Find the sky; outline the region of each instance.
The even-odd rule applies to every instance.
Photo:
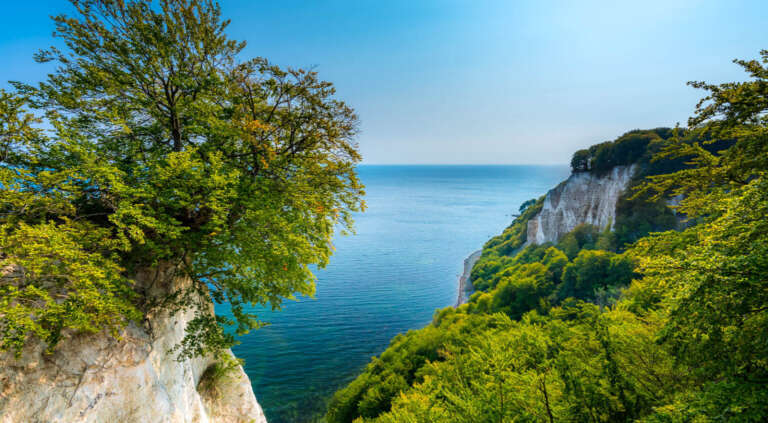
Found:
[[[758,58],[760,49],[768,49],[768,1],[648,0],[644,1],[466,0],[220,0],[224,16],[231,19],[230,37],[248,42],[242,58],[262,56],[282,66],[315,68],[321,78],[335,83],[338,97],[354,108],[360,117],[359,146],[366,164],[565,164],[575,150],[614,138],[631,129],[684,125],[703,93],[685,85],[691,79],[717,83],[745,79],[745,73],[731,60]],[[8,1],[0,18],[0,86],[8,88],[7,80],[41,81],[51,68],[33,62],[32,53],[53,43],[50,15],[72,12],[67,0]]]

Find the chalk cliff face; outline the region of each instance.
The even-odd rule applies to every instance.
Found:
[[[123,330],[120,341],[104,334],[66,336],[53,354],[45,354],[43,344],[28,345],[18,360],[11,354],[0,355],[0,423],[35,422],[78,422],[111,423],[136,422],[178,423],[186,422],[215,423],[246,422],[265,423],[266,419],[253,393],[250,382],[241,367],[221,377],[212,378],[213,371],[205,372],[217,361],[212,357],[197,358],[180,361],[169,350],[183,338],[186,325],[194,316],[197,310],[189,309],[170,315],[166,312],[148,315],[146,325],[131,325]],[[171,277],[174,290],[189,282]]]
[[[528,222],[527,235],[527,244],[541,244],[547,242],[556,242],[563,236],[581,224],[591,224],[602,229],[614,224],[616,216],[616,207],[619,197],[626,188],[637,169],[637,165],[614,167],[610,173],[599,176],[588,172],[573,173],[568,179],[547,193],[541,211]]]

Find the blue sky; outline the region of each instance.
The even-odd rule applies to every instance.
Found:
[[[338,95],[357,110],[361,119],[360,147],[366,163],[566,163],[575,149],[613,138],[630,129],[684,124],[701,93],[685,85],[688,80],[719,82],[744,79],[744,75],[731,59],[757,57],[760,49],[768,48],[768,1],[697,1],[689,0],[640,1],[346,0],[221,0],[224,16],[231,18],[230,36],[249,41],[243,57],[263,56],[283,66],[315,67],[322,77],[337,84]],[[0,67],[0,81],[14,80],[37,81],[50,69],[32,62],[34,50],[50,45],[53,27],[47,16],[71,10],[67,0],[41,0],[6,3],[0,21],[0,51],[4,66]]]

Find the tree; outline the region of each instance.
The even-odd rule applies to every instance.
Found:
[[[534,199],[530,199],[522,203],[519,208],[519,212],[522,213],[529,207],[535,205],[537,201],[537,199],[533,198]]]
[[[6,295],[0,306],[1,349],[17,348],[34,334],[54,346],[62,329],[114,330],[152,308],[172,309],[189,306],[195,298],[203,298],[182,347],[182,354],[204,354],[230,345],[234,339],[219,324],[237,324],[237,334],[260,325],[246,305],[257,304],[279,307],[283,298],[315,291],[310,265],[325,266],[332,251],[331,238],[336,227],[351,229],[353,212],[363,209],[363,188],[354,170],[360,158],[354,140],[358,121],[352,109],[335,98],[334,87],[312,71],[278,68],[265,59],[239,60],[244,43],[228,39],[218,4],[210,0],[139,0],[121,1],[73,0],[77,16],[55,16],[56,35],[64,41],[66,50],[52,48],[36,54],[38,62],[57,62],[57,70],[38,86],[14,82],[17,92],[0,97],[2,163],[0,167],[0,247],[4,266],[14,265],[26,272],[24,278],[3,278],[0,287]],[[231,321],[205,313],[210,300],[229,303],[236,320]],[[136,276],[150,268],[168,270],[164,279],[151,283]],[[106,307],[93,309],[78,297],[84,290],[104,300]],[[178,276],[192,280],[190,288],[179,291],[170,284]],[[53,313],[61,302],[47,297],[63,298],[75,312]],[[82,275],[61,272],[80,265],[93,268]],[[43,116],[51,130],[37,129],[33,115]],[[29,301],[18,293],[34,291],[35,298]],[[40,254],[56,247],[57,255]],[[77,323],[91,318],[92,326]],[[94,286],[82,286],[86,277]]]
[[[696,115],[689,120],[689,126],[711,136],[703,143],[686,141],[681,137],[674,137],[657,157],[688,157],[690,167],[673,173],[651,177],[638,195],[654,193],[657,198],[666,195],[685,195],[678,208],[695,221],[699,224],[680,233],[672,232],[657,234],[639,241],[633,251],[645,276],[634,290],[640,298],[659,298],[660,306],[670,314],[660,337],[672,348],[681,365],[689,366],[701,389],[681,394],[676,402],[660,414],[659,421],[670,415],[684,415],[688,420],[712,417],[737,421],[760,421],[768,418],[768,394],[764,388],[768,377],[766,335],[768,331],[768,284],[765,276],[768,272],[768,228],[765,217],[768,212],[768,125],[768,67],[768,51],[763,50],[761,62],[736,60],[752,77],[750,81],[715,85],[693,81],[692,86],[706,90],[708,94],[697,106]],[[716,140],[733,140],[724,151],[714,152],[704,147]]]
[[[590,168],[590,159],[591,159],[589,150],[583,149],[575,152],[572,157],[571,163],[571,167],[573,172],[587,172]]]
[[[463,337],[446,342],[441,360],[426,364],[421,370],[423,380],[402,391],[392,402],[391,410],[382,413],[373,419],[354,420],[370,422],[468,422],[529,421],[533,422],[576,421],[612,422],[638,420],[654,411],[654,406],[685,386],[687,379],[683,370],[675,367],[672,357],[654,340],[658,322],[651,315],[642,320],[632,313],[621,310],[600,311],[595,305],[581,303],[553,309],[548,317],[531,312],[515,323],[502,315],[472,317],[496,320],[491,326],[465,333]]]
[[[562,299],[569,297],[573,297],[581,299],[591,299],[595,288],[603,288],[607,286],[610,276],[608,272],[610,264],[611,254],[607,252],[598,250],[582,250],[574,260],[565,267],[563,274],[563,284],[560,288],[559,297]]]

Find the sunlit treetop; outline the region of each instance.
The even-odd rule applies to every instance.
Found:
[[[338,230],[351,229],[351,214],[362,209],[363,188],[354,170],[360,158],[354,141],[358,120],[352,109],[336,98],[333,84],[320,80],[316,72],[299,69],[282,69],[261,58],[245,59],[240,54],[246,43],[228,39],[218,4],[209,0],[109,1],[73,0],[77,14],[55,16],[56,35],[66,47],[39,51],[36,61],[56,63],[56,69],[38,86],[13,81],[15,92],[2,94],[0,105],[0,190],[0,235],[3,267],[21,269],[23,277],[5,275],[0,284],[4,300],[0,303],[0,349],[18,348],[35,334],[54,346],[62,329],[113,330],[154,307],[188,306],[193,292],[231,305],[239,334],[259,324],[244,308],[248,304],[279,306],[283,298],[315,291],[310,265],[325,266],[332,252],[331,236]],[[199,354],[231,344],[232,338],[215,323],[234,323],[201,312],[189,328],[182,353]],[[143,269],[159,265],[193,281],[190,292],[168,292],[168,298],[151,297],[147,283],[134,278]],[[94,323],[88,328],[73,322],[73,312]],[[72,270],[83,267],[90,269],[82,275]]]

